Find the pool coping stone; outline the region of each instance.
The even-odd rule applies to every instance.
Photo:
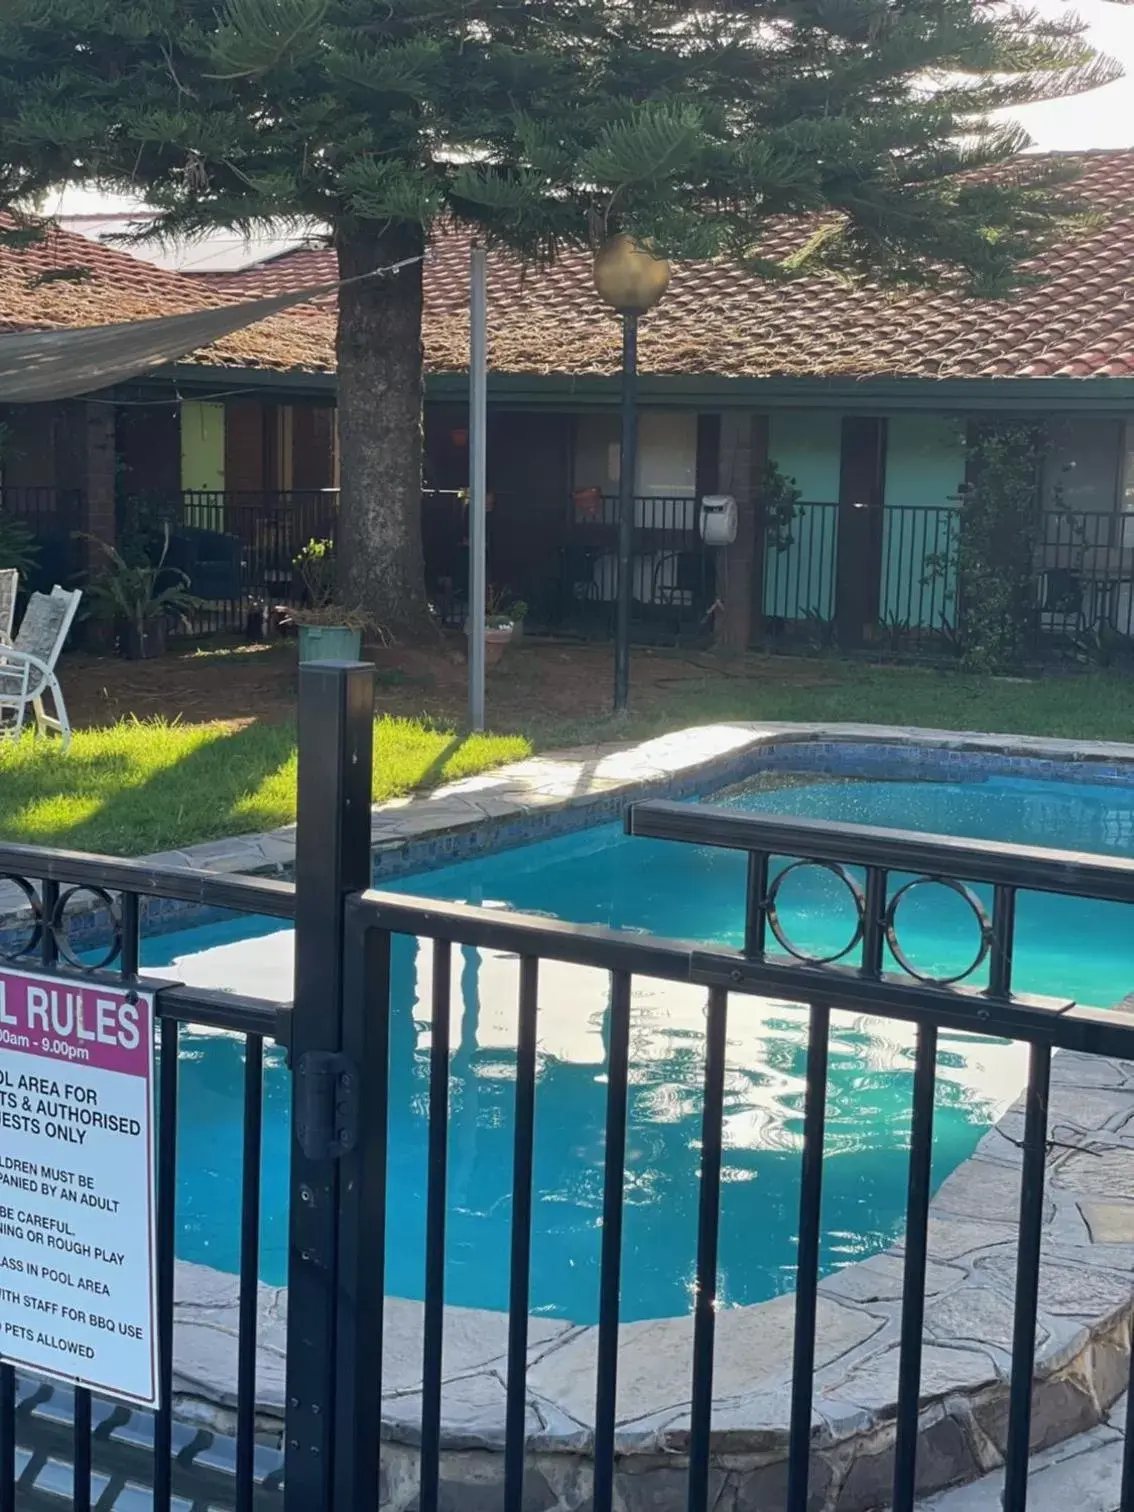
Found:
[[[815,747],[853,748],[863,756],[865,768],[884,754],[921,758],[932,752],[943,758],[986,756],[989,772],[1006,762],[1040,763],[1042,777],[1066,781],[1089,770],[1091,782],[1134,782],[1134,744],[924,729],[916,727],[847,723],[734,722],[692,727],[641,742],[613,742],[543,753],[416,795],[386,801],[371,808],[371,831],[375,884],[390,876],[447,865],[469,856],[617,819],[628,801],[660,796],[681,796],[756,774],[751,758],[773,752],[810,759]],[[266,831],[219,839],[141,857],[146,864],[230,874],[292,876],[295,858],[295,824]],[[455,843],[473,834],[478,837],[472,846]],[[845,771],[845,760],[834,763],[832,773]]]
[[[385,878],[451,864],[458,859],[619,818],[627,801],[662,796],[681,796],[752,775],[751,757],[782,746],[788,755],[826,744],[870,748],[899,746],[927,752],[1039,762],[1049,769],[1042,774],[1057,780],[1071,775],[1053,768],[1090,769],[1090,781],[1134,782],[1134,745],[847,723],[728,722],[689,728],[642,742],[614,742],[543,753],[439,788],[429,793],[386,801],[371,808],[371,835],[375,886]],[[295,825],[150,855],[146,862],[232,873],[291,875],[295,865]],[[547,822],[556,815],[569,818],[567,823]],[[475,845],[457,843],[475,833]]]

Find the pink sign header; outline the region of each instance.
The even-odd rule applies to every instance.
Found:
[[[74,1062],[103,1070],[148,1077],[151,1060],[152,1036],[152,1000],[149,995],[70,979],[0,969],[0,1049],[41,1056],[57,1062]]]

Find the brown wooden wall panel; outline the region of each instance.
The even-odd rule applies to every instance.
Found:
[[[265,446],[264,406],[258,401],[229,401],[226,406],[225,483],[227,492],[260,491],[270,485],[265,482],[264,454]]]
[[[180,491],[181,439],[179,407],[172,404],[155,405],[132,404],[118,406],[116,433],[120,489],[125,494],[159,493],[174,494]]]
[[[544,591],[544,581],[558,571],[558,554],[566,539],[569,505],[573,416],[536,411],[498,413],[490,416],[487,458],[487,485],[496,498],[490,530],[489,569],[496,587],[532,601]]]
[[[3,485],[13,488],[65,486],[58,477],[57,458],[57,431],[60,421],[60,406],[56,404],[0,407],[0,422],[6,430],[2,467]]]
[[[292,431],[293,446],[292,486],[297,490],[318,490],[332,487],[334,482],[333,446],[334,442],[334,409],[327,405],[297,404],[293,407]]]

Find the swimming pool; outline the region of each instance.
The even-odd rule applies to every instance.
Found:
[[[612,825],[407,878],[400,889],[700,940],[736,943],[741,935],[745,861],[736,854],[627,839]],[[622,1315],[628,1320],[674,1314],[688,1309],[696,1227],[704,993],[681,984],[641,981],[633,1003]],[[532,1292],[533,1310],[586,1323],[596,1317],[605,1093],[603,1029],[608,987],[603,974],[551,963],[541,969]],[[721,1246],[722,1298],[726,1304],[762,1300],[792,1286],[806,1043],[806,1014],[792,1005],[737,998],[730,1019]],[[512,1063],[518,970],[514,960],[489,952],[462,951],[454,964],[447,1297],[452,1303],[505,1308],[510,1220]],[[965,782],[857,781],[778,776],[724,800],[744,809],[1126,854],[1134,833],[1134,792],[1126,788],[1004,777]],[[901,1024],[835,1014],[832,1029],[823,1222],[823,1265],[830,1270],[883,1248],[899,1234],[904,1204],[913,1031]],[[183,1036],[178,1230],[180,1257],[231,1271],[237,1267],[242,1056],[238,1039],[188,1031]],[[403,940],[395,951],[392,1045],[388,1290],[397,1296],[423,1295],[430,954]],[[1018,909],[1017,986],[1106,1004],[1132,990],[1120,907],[1024,895]],[[944,1178],[1014,1097],[1024,1077],[1020,1048],[944,1032],[940,1038],[934,1181]],[[194,983],[287,998],[291,987],[291,932],[242,920],[146,941],[143,964]],[[263,1277],[282,1282],[286,1252],[287,1076],[279,1059],[268,1058],[265,1110]],[[913,895],[903,915],[903,941],[919,968],[948,972],[972,957],[973,925],[963,903]],[[835,883],[815,873],[794,875],[779,901],[792,938],[818,952],[841,946],[850,934],[848,905]]]

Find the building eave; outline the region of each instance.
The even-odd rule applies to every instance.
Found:
[[[996,379],[856,378],[729,378],[716,375],[662,376],[643,374],[638,381],[641,404],[687,408],[693,404],[707,411],[735,408],[837,408],[844,411],[927,410],[1030,413],[1121,412],[1134,410],[1134,378],[1000,378]],[[137,389],[192,392],[195,397],[278,394],[282,398],[330,401],[336,392],[336,374],[187,364],[162,367],[136,385]],[[527,408],[579,410],[610,408],[619,403],[619,376],[491,373],[488,380],[488,398],[496,404]],[[428,375],[425,398],[437,402],[464,403],[468,392],[468,377],[460,372]]]
[[[739,408],[837,408],[844,411],[927,410],[1034,413],[1038,412],[1125,411],[1134,408],[1134,379],[1094,378],[919,379],[869,378],[726,378],[718,376],[641,376],[638,383],[641,404],[687,408],[691,403],[708,410]],[[618,377],[492,374],[487,388],[491,400],[523,407],[600,408],[617,406],[621,385]],[[433,375],[427,385],[428,398],[458,402],[467,394],[467,380],[463,374]]]

